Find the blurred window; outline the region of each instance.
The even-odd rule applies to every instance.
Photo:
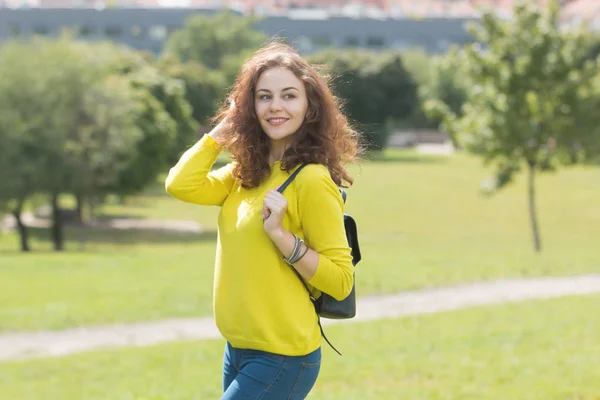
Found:
[[[41,25],[35,25],[33,29],[33,33],[36,35],[48,35],[50,32],[49,28],[45,26]]]
[[[326,47],[331,46],[332,42],[331,37],[322,35],[324,36],[316,36],[312,38],[312,44],[317,47]]]
[[[161,41],[166,39],[168,31],[166,26],[160,25],[154,25],[156,26],[151,26],[149,30],[149,36],[152,40]]]
[[[144,27],[137,25],[135,25],[130,28],[130,35],[136,38],[142,38],[146,36],[147,34],[146,30]]]
[[[307,53],[312,51],[313,49],[313,44],[311,40],[308,37],[304,36],[298,36],[294,41],[299,51]]]
[[[353,37],[346,37],[345,40],[345,46],[348,47],[358,47],[359,45],[359,40],[357,37],[351,36]]]
[[[121,38],[123,35],[123,30],[120,26],[114,25],[110,25],[112,26],[107,26],[105,29],[105,35],[110,38]]]
[[[84,37],[86,37],[91,36],[95,34],[95,28],[94,26],[84,25],[79,28],[79,36]]]
[[[13,24],[12,26],[11,24],[10,33],[11,37],[19,37],[21,34],[21,30],[19,26]]]
[[[442,39],[440,40],[438,40],[436,44],[438,50],[443,52],[448,50],[451,44],[450,40]]]
[[[413,45],[412,42],[408,41],[409,40],[401,39],[400,38],[395,40],[394,40],[392,44],[392,47],[396,49],[402,49],[411,47]]]
[[[376,36],[372,36],[367,39],[367,45],[368,47],[377,48],[381,48],[385,46],[385,41],[383,37]]]

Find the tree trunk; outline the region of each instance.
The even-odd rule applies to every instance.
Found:
[[[75,194],[76,200],[76,223],[81,225],[82,224],[84,220],[83,218],[84,198],[83,194],[79,193]]]
[[[535,251],[539,253],[541,250],[541,242],[539,232],[536,209],[535,186],[535,163],[529,163],[528,176],[529,207],[530,217],[533,235],[534,245]]]
[[[52,193],[51,203],[52,207],[52,226],[51,228],[52,238],[54,245],[54,251],[63,251],[63,239],[62,222],[60,210],[58,202],[58,193]]]
[[[90,197],[89,202],[88,200],[89,214],[89,220],[93,222],[96,216],[96,208],[95,204],[96,201],[94,197]]]
[[[20,199],[17,207],[12,211],[12,215],[14,216],[17,223],[17,226],[20,237],[21,252],[30,252],[28,231],[21,218],[22,208],[24,203],[24,199]]]
[[[92,191],[87,198],[87,202],[89,214],[88,214],[90,222],[94,223],[96,216],[97,206],[103,203],[103,198],[101,194],[97,193],[94,191]]]

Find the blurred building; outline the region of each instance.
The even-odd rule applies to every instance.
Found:
[[[463,26],[465,19],[421,19],[361,18],[334,16],[321,13],[299,11],[286,16],[268,16],[258,21],[257,28],[269,35],[285,36],[303,52],[308,53],[332,46],[342,48],[358,47],[374,49],[404,48],[419,46],[431,52],[444,52],[451,43],[464,43],[471,39]],[[33,35],[56,35],[66,28],[76,31],[79,37],[86,40],[109,40],[156,53],[160,52],[169,34],[183,25],[186,19],[195,13],[209,14],[214,13],[215,9],[161,8],[129,8],[121,9],[115,8],[95,9],[91,8],[53,9],[33,8],[29,9],[0,9],[0,41],[13,37],[29,37]]]
[[[575,0],[573,1],[569,1],[564,7],[562,17],[564,23],[572,26],[580,24],[581,22],[585,22],[594,30],[600,30],[600,1],[596,0]]]
[[[324,10],[334,15],[354,14],[358,13],[367,14],[373,13],[394,16],[427,18],[438,17],[465,17],[469,18],[478,16],[481,9],[491,9],[500,14],[509,16],[513,7],[522,0],[0,0],[0,6],[11,8],[126,8],[147,8],[162,7],[167,8],[180,7],[208,9],[225,7],[237,10],[243,13],[259,13],[267,15],[280,14],[299,9]],[[596,8],[600,1],[590,0],[561,0],[562,6],[582,15],[591,8]],[[545,7],[550,0],[528,0],[529,3],[534,3],[541,7]]]
[[[87,40],[109,40],[156,53],[160,52],[169,34],[182,26],[189,16],[196,13],[209,14],[226,7],[241,14],[249,14],[262,16],[257,28],[269,35],[285,36],[303,52],[310,53],[331,46],[342,48],[357,47],[373,49],[399,49],[411,47],[421,47],[430,52],[444,52],[450,45],[468,42],[470,38],[464,27],[466,21],[477,19],[484,7],[509,18],[516,0],[0,0],[0,41],[13,37],[29,37],[33,35],[58,35],[63,28],[73,29],[80,38]],[[593,27],[600,30],[600,0],[567,0],[562,3],[563,19],[566,25],[573,25],[585,20]],[[549,0],[529,0],[543,8]]]
[[[174,8],[213,9],[228,8],[244,14],[275,15],[283,15],[300,10],[324,11],[333,16],[384,16],[398,18],[454,18],[477,18],[483,10],[492,10],[502,16],[510,17],[513,7],[523,0],[0,0],[0,7],[11,8]],[[586,19],[596,15],[600,6],[600,0],[560,0],[567,21],[575,18]],[[547,7],[550,0],[526,0],[542,8]]]

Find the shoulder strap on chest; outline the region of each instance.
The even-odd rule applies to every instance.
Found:
[[[289,178],[278,188],[278,192],[283,193],[283,192],[295,178],[298,174],[304,167],[308,165],[307,163],[303,164],[295,170]]]

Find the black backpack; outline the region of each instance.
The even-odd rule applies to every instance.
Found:
[[[293,267],[291,267],[305,287],[315,308],[318,318],[318,322],[322,335],[329,345],[339,354],[342,355],[328,340],[323,331],[320,321],[320,317],[331,319],[349,319],[355,317],[356,313],[356,302],[355,285],[354,283],[351,292],[345,299],[338,301],[326,293],[322,293],[320,297],[315,299],[303,278]],[[344,221],[345,231],[349,246],[351,248],[352,262],[354,266],[361,260],[361,255],[358,241],[357,226],[355,221],[352,216],[344,213]],[[307,164],[303,164],[278,188],[278,192],[282,193],[298,174]],[[345,204],[347,196],[344,190],[339,189]]]

